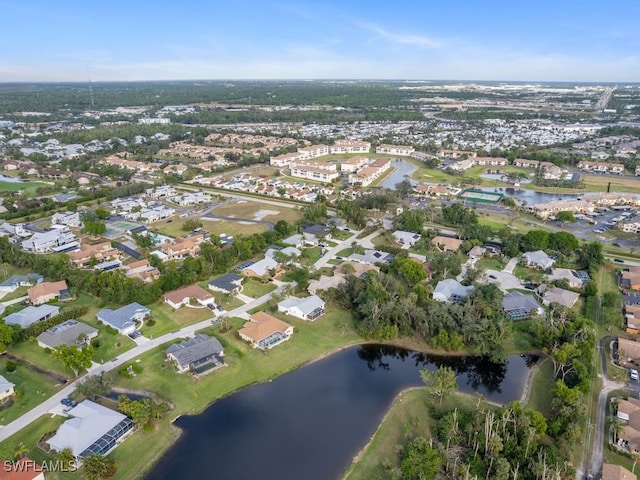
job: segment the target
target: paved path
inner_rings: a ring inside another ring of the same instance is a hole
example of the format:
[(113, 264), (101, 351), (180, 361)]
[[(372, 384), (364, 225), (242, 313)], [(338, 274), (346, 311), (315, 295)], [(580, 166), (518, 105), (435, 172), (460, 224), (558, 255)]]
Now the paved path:
[[(210, 326), (212, 318), (203, 321), (147, 341), (120, 355), (114, 359), (103, 364), (94, 363), (86, 375), (94, 375), (113, 370), (129, 362), (138, 356), (149, 351), (158, 346), (184, 337), (191, 336), (197, 331)], [(82, 379), (78, 379), (65, 387), (57, 393), (12, 422), (0, 429), (0, 442), (15, 434), (40, 417), (47, 414), (51, 411), (59, 410), (60, 401), (71, 394), (75, 390), (77, 383)], [(222, 315), (231, 317), (243, 315), (252, 309), (268, 301), (274, 295), (281, 293), (288, 285), (280, 285), (276, 290)]]

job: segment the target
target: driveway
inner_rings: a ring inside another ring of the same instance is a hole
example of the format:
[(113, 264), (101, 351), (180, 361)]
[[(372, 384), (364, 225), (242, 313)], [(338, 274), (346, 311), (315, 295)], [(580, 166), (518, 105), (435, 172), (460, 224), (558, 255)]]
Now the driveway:
[(510, 273), (508, 274), (513, 274), (513, 272), (518, 263), (519, 258), (517, 257), (513, 257), (515, 258), (511, 258), (503, 270), (503, 272)]

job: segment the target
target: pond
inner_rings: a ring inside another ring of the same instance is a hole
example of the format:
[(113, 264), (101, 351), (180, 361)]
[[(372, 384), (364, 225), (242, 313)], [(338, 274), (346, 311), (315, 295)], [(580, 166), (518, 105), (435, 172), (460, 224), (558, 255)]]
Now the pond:
[(567, 200), (573, 200), (584, 194), (571, 194), (549, 193), (539, 192), (527, 189), (508, 187), (496, 187), (494, 188), (483, 188), (479, 190), (490, 192), (496, 192), (503, 193), (504, 196), (514, 198), (518, 203), (526, 202), (527, 205), (542, 203), (564, 199)]
[(395, 169), (390, 175), (381, 182), (380, 186), (384, 188), (388, 188), (394, 190), (396, 184), (402, 182), (405, 178), (405, 176), (411, 176), (414, 171), (419, 167), (411, 163), (398, 159), (393, 159), (392, 162), (392, 168)]
[(464, 392), (480, 392), (490, 401), (505, 403), (521, 398), (532, 358), (511, 356), (506, 365), (494, 364), (481, 357), (441, 357), (427, 355), (395, 347), (368, 345), (351, 347), (265, 383), (249, 387), (217, 401), (200, 415), (180, 417), (175, 424), (183, 430), (181, 438), (160, 460), (145, 478), (157, 480), (183, 478), (215, 478), (219, 480), (264, 479), (294, 479), (317, 480), (336, 479), (350, 464), (353, 457), (367, 442), (397, 394), (407, 387), (422, 385), (420, 370), (424, 368), (434, 369), (444, 364), (456, 370), (459, 389)]
[(20, 178), (12, 177), (7, 176), (0, 174), (0, 182), (15, 183), (23, 183), (23, 182)]

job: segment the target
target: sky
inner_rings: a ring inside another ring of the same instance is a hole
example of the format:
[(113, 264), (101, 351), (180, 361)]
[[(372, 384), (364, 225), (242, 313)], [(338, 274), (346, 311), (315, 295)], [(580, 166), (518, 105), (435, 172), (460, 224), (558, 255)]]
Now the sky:
[(640, 82), (640, 0), (333, 0), (329, 1), (287, 0), (111, 0), (99, 2), (90, 0), (0, 0), (0, 29), (4, 39), (0, 57), (0, 82), (30, 81), (122, 81), (200, 79), (364, 79)]

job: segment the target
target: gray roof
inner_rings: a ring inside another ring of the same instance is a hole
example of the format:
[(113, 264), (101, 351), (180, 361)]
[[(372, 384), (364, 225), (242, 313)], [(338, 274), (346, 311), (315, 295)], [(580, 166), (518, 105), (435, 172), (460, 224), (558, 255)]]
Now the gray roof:
[(218, 278), (214, 279), (209, 282), (209, 287), (214, 287), (218, 289), (227, 291), (231, 291), (239, 287), (239, 283), (241, 282), (244, 277), (241, 275), (234, 273), (229, 273)]
[(521, 292), (514, 291), (504, 294), (502, 305), (505, 311), (511, 311), (521, 309), (529, 314), (533, 311), (541, 308), (540, 304), (537, 301), (532, 295), (528, 295)]
[(551, 266), (555, 261), (549, 257), (543, 250), (537, 250), (539, 251), (527, 252), (522, 255), (527, 259), (528, 263), (538, 265), (544, 267)]
[(351, 260), (367, 264), (374, 265), (379, 262), (384, 263), (390, 258), (392, 258), (392, 255), (386, 252), (379, 251), (375, 250), (365, 250), (365, 254), (358, 254), (354, 253), (347, 257)]
[(543, 300), (548, 303), (557, 303), (568, 308), (572, 307), (580, 296), (578, 293), (567, 290), (560, 288), (556, 287), (544, 291)]
[(72, 418), (63, 423), (59, 428), (57, 432), (48, 442), (51, 447), (59, 452), (68, 447), (76, 457), (83, 452), (102, 436), (121, 422), (126, 416), (89, 400), (85, 400), (72, 409), (68, 413)]
[(37, 307), (33, 306), (29, 306), (18, 312), (10, 314), (4, 318), (4, 322), (8, 325), (20, 325), (23, 329), (43, 319), (48, 316), (56, 316), (59, 312), (60, 308), (52, 305), (45, 304)]
[(278, 307), (285, 309), (296, 307), (300, 310), (302, 314), (306, 316), (310, 314), (316, 310), (324, 308), (325, 302), (321, 298), (316, 295), (312, 295), (304, 298), (290, 297), (278, 303)]
[(28, 283), (33, 284), (40, 283), (45, 279), (42, 275), (35, 273), (30, 273), (25, 275), (14, 275), (6, 280), (0, 284), (0, 286), (18, 286), (23, 283)]
[(180, 343), (172, 345), (165, 351), (165, 354), (174, 356), (181, 367), (186, 367), (195, 362), (209, 357), (213, 355), (220, 355), (223, 351), (223, 345), (214, 337), (210, 337), (204, 334), (199, 334)]
[(433, 298), (436, 300), (449, 300), (453, 298), (466, 298), (473, 289), (473, 286), (464, 286), (454, 279), (447, 279), (439, 281), (433, 292)]
[(72, 320), (68, 320), (45, 331), (37, 337), (38, 342), (46, 345), (51, 348), (64, 344), (69, 346), (75, 344), (80, 335), (85, 335), (91, 336), (99, 332), (96, 328), (73, 319)]
[(121, 331), (135, 325), (134, 318), (147, 315), (151, 310), (136, 302), (127, 305), (115, 310), (107, 309), (103, 309), (98, 312), (97, 315), (98, 320), (109, 325), (118, 330)]
[(8, 381), (4, 376), (0, 375), (0, 392), (4, 392), (15, 386), (13, 383)]

